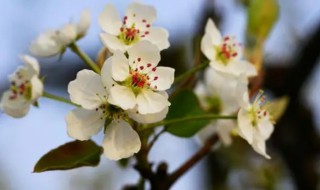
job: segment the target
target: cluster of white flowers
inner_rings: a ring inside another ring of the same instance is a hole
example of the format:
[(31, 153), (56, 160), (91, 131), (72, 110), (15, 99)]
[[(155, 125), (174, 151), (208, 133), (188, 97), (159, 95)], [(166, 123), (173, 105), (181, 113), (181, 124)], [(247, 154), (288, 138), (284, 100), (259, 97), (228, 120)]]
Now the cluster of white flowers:
[[(131, 156), (140, 150), (141, 142), (138, 134), (133, 128), (130, 123), (130, 118), (140, 123), (152, 123), (163, 120), (167, 114), (169, 105), (168, 96), (165, 90), (169, 89), (174, 79), (174, 69), (166, 67), (157, 67), (160, 60), (160, 50), (168, 47), (168, 32), (164, 29), (159, 29), (149, 28), (155, 18), (155, 11), (153, 7), (136, 3), (132, 3), (128, 9), (122, 23), (117, 13), (111, 5), (107, 5), (105, 11), (99, 16), (99, 21), (102, 28), (106, 33), (101, 34), (101, 38), (105, 46), (114, 53), (106, 60), (101, 70), (101, 75), (97, 74), (90, 70), (83, 70), (78, 73), (76, 79), (69, 84), (68, 91), (72, 102), (79, 104), (82, 108), (77, 108), (69, 113), (66, 118), (69, 136), (79, 140), (88, 140), (93, 135), (97, 133), (105, 126), (105, 136), (103, 146), (105, 155), (110, 159), (117, 160)], [(162, 39), (158, 39), (156, 35), (163, 33)]]
[(203, 53), (210, 62), (210, 67), (206, 69), (204, 76), (204, 82), (199, 82), (196, 87), (195, 91), (199, 98), (201, 105), (207, 110), (213, 113), (220, 114), (225, 114), (229, 115), (238, 112), (238, 123), (228, 120), (223, 120), (213, 121), (199, 133), (200, 138), (206, 138), (209, 134), (216, 133), (221, 137), (223, 144), (230, 145), (232, 141), (231, 135), (234, 130), (251, 145), (255, 151), (267, 158), (271, 158), (266, 154), (265, 142), (270, 136), (273, 130), (273, 125), (268, 111), (264, 109), (263, 104), (264, 95), (259, 94), (253, 104), (250, 105), (248, 91), (248, 78), (258, 75), (255, 67), (249, 62), (242, 59), (243, 52), (242, 47), (236, 40), (235, 37), (227, 36), (222, 37), (211, 18), (207, 22), (204, 35), (201, 42), (201, 49)]
[[(70, 137), (82, 141), (87, 140), (102, 130), (105, 134), (103, 145), (105, 156), (113, 160), (127, 158), (138, 152), (141, 147), (139, 132), (139, 124), (147, 124), (162, 121), (167, 115), (170, 104), (166, 90), (170, 88), (174, 81), (174, 68), (158, 66), (161, 58), (160, 51), (170, 47), (167, 30), (152, 25), (156, 18), (156, 10), (151, 6), (138, 3), (131, 3), (128, 8), (122, 20), (113, 5), (107, 5), (99, 17), (98, 21), (103, 31), (100, 35), (102, 43), (113, 54), (106, 58), (100, 73), (100, 68), (92, 70), (85, 69), (78, 72), (75, 80), (71, 81), (67, 87), (71, 102), (79, 106), (67, 114), (65, 118), (67, 125), (67, 131)], [(273, 131), (273, 125), (270, 114), (264, 107), (264, 97), (260, 93), (251, 105), (249, 101), (248, 88), (248, 78), (258, 75), (255, 67), (249, 62), (242, 59), (242, 46), (232, 37), (228, 36), (222, 37), (212, 20), (208, 19), (201, 45), (201, 49), (203, 53), (210, 62), (210, 66), (204, 71), (204, 81), (197, 84), (195, 91), (203, 108), (212, 113), (224, 115), (231, 115), (238, 112), (238, 122), (227, 120), (212, 121), (199, 135), (206, 136), (213, 132), (218, 134), (224, 144), (229, 145), (232, 141), (231, 134), (234, 130), (251, 145), (259, 153), (269, 158), (266, 152), (265, 143)], [(18, 68), (9, 78), (11, 84), (9, 89), (2, 96), (0, 106), (5, 113), (14, 117), (22, 117), (28, 113), (31, 104), (37, 105), (37, 99), (44, 94), (43, 84), (39, 76), (39, 64), (35, 58), (25, 55), (21, 59), (27, 64)], [(60, 29), (44, 33), (31, 43), (30, 50), (35, 56), (44, 57), (58, 55), (62, 53), (69, 47), (75, 46), (75, 42), (86, 34), (90, 23), (90, 15), (89, 11), (84, 11), (78, 24), (70, 23)]]

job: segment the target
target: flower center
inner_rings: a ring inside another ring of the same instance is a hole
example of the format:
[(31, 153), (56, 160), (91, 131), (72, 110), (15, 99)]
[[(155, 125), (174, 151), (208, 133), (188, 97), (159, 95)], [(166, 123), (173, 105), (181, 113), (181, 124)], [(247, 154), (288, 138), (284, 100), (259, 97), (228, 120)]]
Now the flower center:
[[(123, 20), (123, 24), (121, 28), (120, 29), (120, 33), (118, 36), (118, 37), (124, 44), (129, 45), (136, 43), (140, 38), (143, 38), (150, 34), (148, 30), (143, 31), (143, 32), (141, 31), (137, 28), (135, 23), (128, 27), (127, 24), (128, 16), (125, 16)], [(146, 19), (142, 19), (142, 21), (141, 22), (145, 24), (145, 28), (149, 28), (150, 26), (151, 25), (146, 23)], [(132, 16), (135, 17), (135, 15)]]
[(102, 103), (100, 106), (95, 109), (95, 111), (100, 113), (101, 115), (100, 119), (103, 120), (103, 119), (107, 119), (111, 120), (121, 118), (119, 117), (123, 117), (124, 113), (123, 110), (116, 106), (112, 105), (108, 103)]
[(271, 120), (269, 112), (264, 108), (265, 103), (266, 105), (265, 96), (263, 95), (263, 91), (260, 91), (258, 95), (257, 95), (249, 112), (249, 115), (250, 113), (252, 119), (251, 120), (253, 126), (256, 127), (260, 121), (261, 120), (264, 118), (269, 118), (267, 119)]
[(216, 47), (217, 60), (221, 61), (224, 65), (227, 65), (229, 61), (230, 61), (239, 55), (239, 47), (238, 49), (239, 44), (236, 41), (234, 37), (231, 37), (227, 36), (223, 38), (223, 42), (222, 42), (221, 46)]
[(136, 58), (138, 59), (134, 60), (130, 68), (129, 72), (130, 76), (126, 79), (124, 83), (125, 85), (130, 87), (136, 95), (139, 94), (142, 89), (146, 89), (152, 88), (150, 89), (155, 90), (157, 89), (157, 85), (153, 83), (159, 79), (159, 76), (156, 75), (155, 72), (157, 68), (156, 67), (152, 67), (152, 63), (146, 63), (148, 64), (143, 63), (141, 58)]
[(10, 100), (14, 100), (21, 96), (25, 98), (26, 100), (30, 100), (32, 95), (32, 88), (31, 84), (29, 80), (25, 80), (23, 79), (24, 77), (22, 73), (18, 72), (17, 71), (16, 76), (18, 80), (15, 80), (11, 81), (10, 89), (11, 93), (11, 94), (9, 98)]

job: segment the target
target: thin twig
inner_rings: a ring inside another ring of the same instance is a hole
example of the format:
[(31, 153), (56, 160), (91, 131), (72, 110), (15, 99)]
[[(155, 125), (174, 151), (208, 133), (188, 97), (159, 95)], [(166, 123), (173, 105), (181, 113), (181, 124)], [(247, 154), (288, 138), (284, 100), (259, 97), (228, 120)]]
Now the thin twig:
[(191, 168), (197, 163), (206, 155), (210, 152), (212, 146), (217, 142), (218, 142), (219, 138), (216, 134), (214, 134), (206, 140), (202, 148), (200, 149), (188, 160), (175, 171), (169, 176), (169, 182), (171, 186), (174, 183), (183, 175)]

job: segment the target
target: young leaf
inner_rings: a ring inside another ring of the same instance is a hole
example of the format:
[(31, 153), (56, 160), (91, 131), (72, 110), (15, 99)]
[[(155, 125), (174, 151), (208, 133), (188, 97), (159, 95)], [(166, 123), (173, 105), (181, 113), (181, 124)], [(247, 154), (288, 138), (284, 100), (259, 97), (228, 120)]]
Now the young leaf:
[[(197, 98), (193, 91), (189, 90), (183, 90), (180, 92), (172, 99), (170, 109), (166, 119), (168, 120), (172, 119), (183, 118), (181, 117), (193, 116), (202, 115), (206, 113), (201, 109), (201, 108)], [(206, 120), (197, 120), (195, 121), (190, 121), (182, 122), (178, 124), (167, 125), (167, 131), (172, 134), (181, 137), (190, 137), (197, 133), (199, 130), (206, 126), (206, 124), (210, 121)]]
[(277, 122), (282, 116), (284, 113), (286, 109), (289, 102), (289, 98), (286, 96), (284, 96), (277, 99), (271, 101), (267, 104), (266, 105), (267, 110), (269, 111), (271, 115), (273, 120)]
[(84, 166), (97, 166), (100, 161), (100, 156), (102, 152), (102, 148), (94, 143), (93, 141), (89, 140), (87, 141), (73, 141), (65, 144), (57, 148), (50, 151), (42, 157), (40, 159), (37, 163), (34, 168), (34, 172), (38, 173), (41, 172), (53, 170), (65, 170), (72, 169)]

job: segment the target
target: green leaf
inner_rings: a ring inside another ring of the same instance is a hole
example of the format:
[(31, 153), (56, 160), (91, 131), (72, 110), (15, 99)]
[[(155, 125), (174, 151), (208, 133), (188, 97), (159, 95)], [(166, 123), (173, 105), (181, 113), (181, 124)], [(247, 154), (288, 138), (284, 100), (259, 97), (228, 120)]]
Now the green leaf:
[[(190, 90), (182, 90), (176, 95), (172, 98), (170, 109), (168, 114), (166, 120), (175, 119), (190, 116), (196, 116), (205, 114), (204, 110), (201, 108), (198, 100), (195, 94)], [(206, 120), (198, 120), (194, 121), (190, 121), (182, 122), (178, 124), (167, 125), (167, 131), (172, 134), (181, 137), (191, 137), (204, 127), (206, 126), (206, 124), (210, 121)]]
[(53, 170), (65, 170), (72, 169), (85, 166), (97, 166), (100, 161), (100, 156), (102, 152), (102, 148), (94, 143), (93, 141), (89, 140), (87, 141), (73, 141), (65, 144), (57, 148), (50, 151), (42, 157), (40, 159), (37, 163), (34, 168), (34, 172), (38, 173), (41, 172)]
[(248, 21), (247, 28), (249, 35), (253, 35), (256, 39), (260, 40), (264, 40), (269, 34), (274, 25), (276, 20), (277, 20), (279, 12), (279, 8), (277, 2), (277, 0), (251, 0), (249, 4), (248, 11)]
[(273, 100), (267, 104), (266, 103), (266, 108), (270, 113), (271, 116), (274, 121), (278, 121), (282, 116), (285, 112), (286, 109), (289, 102), (289, 98), (286, 96), (284, 96), (277, 99)]

